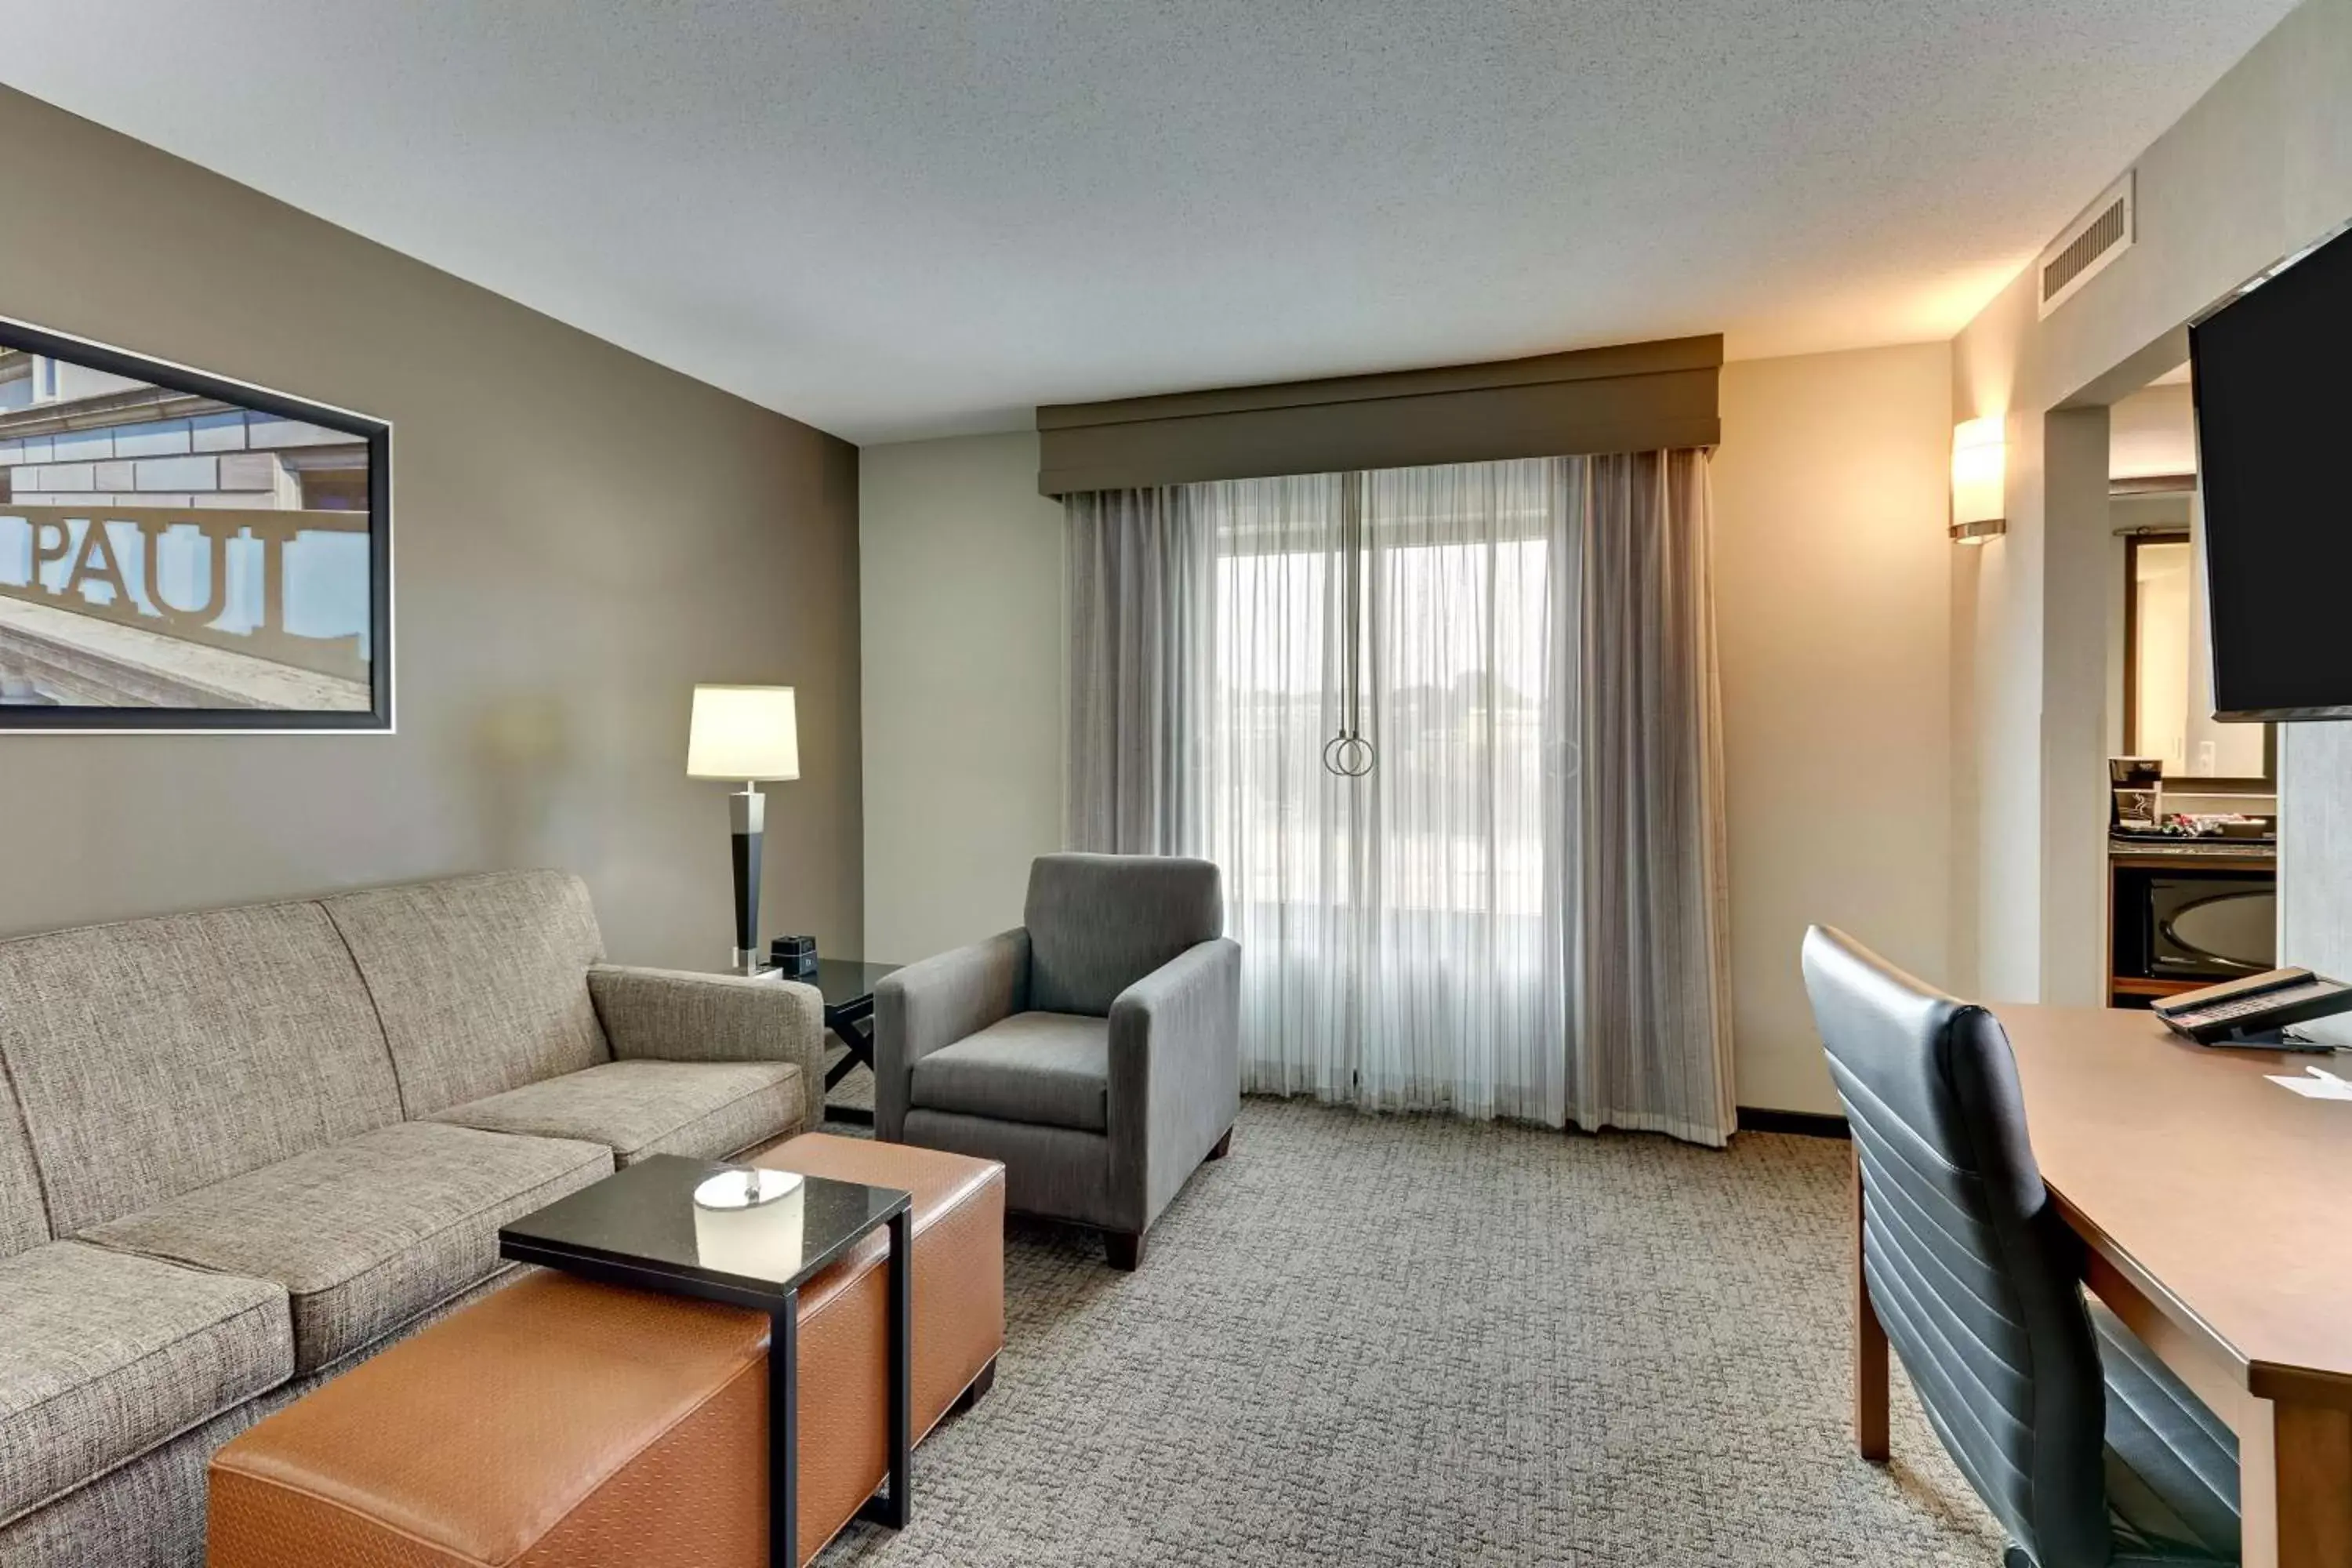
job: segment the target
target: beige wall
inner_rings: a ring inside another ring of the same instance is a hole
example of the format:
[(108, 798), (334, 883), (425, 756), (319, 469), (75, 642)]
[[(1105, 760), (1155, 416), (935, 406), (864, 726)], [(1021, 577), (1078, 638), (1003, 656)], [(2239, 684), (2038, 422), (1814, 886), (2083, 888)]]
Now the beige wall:
[(2109, 477), (2114, 479), (2195, 473), (2197, 468), (2193, 391), (2186, 380), (2147, 386), (2115, 403), (2110, 409)]
[(1950, 353), (1937, 344), (1728, 363), (1722, 378), (1723, 442), (1713, 465), (1717, 607), (1727, 763), (1738, 1099), (1745, 1106), (1834, 1112), (1838, 1110), (1797, 970), (1798, 945), (1809, 922), (1837, 924), (1906, 967), (1943, 984), (1952, 980), (1949, 574), (1956, 549), (1948, 540)]
[[(2079, 1000), (2095, 981), (2104, 727), (2080, 721), (2105, 694), (2086, 695), (2084, 670), (2105, 667), (2077, 646), (2110, 595), (2104, 487), (2108, 405), (2185, 359), (2184, 324), (2252, 275), (2352, 216), (2352, 0), (2306, 0), (2137, 160), (2137, 244), (2044, 322), (2036, 320), (2030, 273), (2007, 289), (1955, 342), (1954, 417), (2007, 414), (2010, 437), (2009, 535), (1965, 563), (1957, 596), (1971, 606), (1955, 658), (1971, 671), (1974, 700), (1956, 716), (1955, 749), (1980, 810), (1981, 854), (1959, 853), (1955, 874), (1971, 881), (1985, 995)], [(2284, 959), (2341, 973), (2352, 969), (2352, 728), (2305, 724), (2282, 730), (2282, 952)]]
[[(1945, 537), (1950, 381), (1948, 350), (1942, 344), (1728, 365), (1723, 376), (1724, 445), (1714, 468), (1720, 627), (1730, 790), (1735, 1009), (1741, 1104), (1823, 1111), (1836, 1110), (1795, 970), (1797, 944), (1809, 921), (1836, 921), (1938, 979), (1949, 971), (1948, 543)], [(1060, 512), (1034, 494), (1035, 439), (1024, 435), (875, 447), (860, 454), (866, 712), (866, 952), (880, 958), (914, 958), (1017, 922), (1028, 858), (1060, 842), (1064, 708)]]
[(921, 958), (1019, 924), (1030, 859), (1061, 846), (1065, 705), (1061, 508), (1036, 494), (1038, 437), (1021, 434), (870, 447), (860, 451), (859, 524), (863, 630), (866, 955), (885, 961)]
[(1, 932), (486, 868), (555, 864), (586, 875), (615, 957), (677, 965), (722, 967), (731, 941), (724, 789), (682, 777), (688, 688), (695, 679), (793, 682), (799, 689), (803, 780), (771, 787), (768, 926), (813, 931), (836, 952), (855, 946), (861, 928), (855, 453), (848, 446), (627, 353), (159, 152), (0, 88), (0, 144), (28, 152), (0, 165), (0, 198), (14, 236), (0, 250), (0, 307), (26, 320), (392, 420), (395, 424), (396, 736), (0, 736), (0, 820), (7, 823)]

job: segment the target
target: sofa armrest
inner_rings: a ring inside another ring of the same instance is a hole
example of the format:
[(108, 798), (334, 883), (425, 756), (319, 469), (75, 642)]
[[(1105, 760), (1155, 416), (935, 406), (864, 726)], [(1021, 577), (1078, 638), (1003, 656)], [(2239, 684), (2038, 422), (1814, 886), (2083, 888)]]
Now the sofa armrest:
[(616, 1059), (649, 1059), (690, 1062), (789, 1061), (801, 1068), (804, 1103), (803, 1131), (814, 1131), (824, 1119), (824, 1027), (822, 996), (814, 987), (795, 983), (743, 976), (598, 964), (587, 971), (591, 998)]
[(1219, 938), (1196, 944), (1118, 994), (1109, 1013), (1108, 1110), (1114, 1203), (1134, 1215), (1134, 1230), (1146, 1228), (1237, 1117), (1239, 1105), (1238, 1045), (1240, 947), (1232, 939)]
[(1026, 1009), (1028, 1004), (1029, 938), (1025, 930), (1018, 928), (902, 968), (883, 978), (875, 988), (874, 1030), (876, 1137), (887, 1142), (902, 1142), (913, 1067), (923, 1057)]

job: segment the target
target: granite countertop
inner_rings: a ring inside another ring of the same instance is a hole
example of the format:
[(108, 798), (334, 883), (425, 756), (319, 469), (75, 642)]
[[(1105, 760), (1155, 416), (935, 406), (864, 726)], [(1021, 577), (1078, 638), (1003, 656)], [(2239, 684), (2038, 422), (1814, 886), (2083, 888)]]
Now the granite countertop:
[(2193, 837), (2175, 836), (2128, 836), (2110, 834), (2109, 847), (2110, 856), (2146, 855), (2188, 858), (2276, 858), (2277, 846), (2274, 838), (2250, 839), (2213, 837)]

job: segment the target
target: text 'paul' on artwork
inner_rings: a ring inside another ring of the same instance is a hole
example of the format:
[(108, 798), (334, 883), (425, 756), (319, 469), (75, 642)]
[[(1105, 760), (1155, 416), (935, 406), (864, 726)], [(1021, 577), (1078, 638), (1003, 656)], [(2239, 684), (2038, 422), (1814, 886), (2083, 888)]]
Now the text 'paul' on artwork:
[(36, 329), (0, 321), (0, 728), (383, 728), (389, 723), (388, 427), (381, 422)]

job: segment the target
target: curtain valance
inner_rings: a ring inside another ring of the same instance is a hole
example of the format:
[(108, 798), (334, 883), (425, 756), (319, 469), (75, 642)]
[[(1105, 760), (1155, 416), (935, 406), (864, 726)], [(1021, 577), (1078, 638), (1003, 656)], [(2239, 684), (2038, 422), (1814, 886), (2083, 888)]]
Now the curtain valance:
[(1392, 468), (1478, 461), (1711, 447), (1720, 440), (1717, 383), (1723, 354), (1720, 334), (1589, 349), (1488, 363), (1039, 407), (1040, 492), (1048, 496), (1249, 478)]

